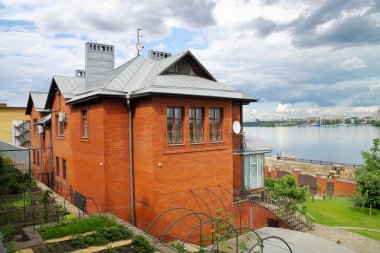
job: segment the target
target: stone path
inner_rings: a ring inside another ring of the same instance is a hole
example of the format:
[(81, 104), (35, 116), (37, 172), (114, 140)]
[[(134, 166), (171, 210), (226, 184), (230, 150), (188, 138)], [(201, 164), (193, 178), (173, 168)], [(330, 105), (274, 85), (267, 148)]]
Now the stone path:
[(380, 242), (374, 240), (367, 237), (346, 231), (338, 227), (334, 227), (324, 226), (319, 224), (315, 224), (315, 230), (306, 232), (342, 245), (359, 253), (380, 253)]

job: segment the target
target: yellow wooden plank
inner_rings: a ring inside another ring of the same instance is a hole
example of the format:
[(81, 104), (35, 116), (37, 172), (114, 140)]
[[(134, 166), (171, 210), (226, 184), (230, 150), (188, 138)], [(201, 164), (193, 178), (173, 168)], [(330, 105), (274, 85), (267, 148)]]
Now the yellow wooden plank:
[(89, 247), (89, 248), (72, 251), (70, 252), (73, 253), (88, 253), (97, 252), (103, 250), (105, 250), (111, 248), (119, 247), (131, 244), (132, 242), (132, 240), (128, 239), (129, 240), (124, 240), (111, 243), (110, 243), (106, 245)]
[(92, 231), (91, 232), (87, 232), (85, 233), (72, 235), (59, 238), (51, 239), (45, 241), (46, 244), (60, 242), (72, 239), (74, 236), (81, 235), (90, 235), (96, 232)]
[(22, 249), (15, 252), (17, 253), (33, 253), (33, 250), (30, 248), (25, 248), (27, 249)]

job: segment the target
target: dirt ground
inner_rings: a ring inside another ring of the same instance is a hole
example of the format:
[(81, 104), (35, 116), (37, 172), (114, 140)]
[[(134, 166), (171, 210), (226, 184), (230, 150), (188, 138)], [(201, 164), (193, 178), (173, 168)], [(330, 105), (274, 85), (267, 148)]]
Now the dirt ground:
[[(298, 169), (302, 171), (302, 173), (307, 174), (315, 175), (318, 171), (319, 172), (326, 176), (329, 175), (329, 170), (333, 169), (332, 168), (331, 166), (322, 165), (306, 163), (297, 162), (289, 161), (279, 160), (273, 157), (266, 157), (265, 160), (265, 165), (269, 167), (270, 170), (277, 168), (290, 171), (293, 169)], [(354, 169), (352, 168), (345, 168), (346, 172), (351, 175), (351, 178), (354, 174)], [(346, 173), (342, 173), (341, 178), (341, 179), (345, 179), (347, 180), (350, 178), (347, 178)]]

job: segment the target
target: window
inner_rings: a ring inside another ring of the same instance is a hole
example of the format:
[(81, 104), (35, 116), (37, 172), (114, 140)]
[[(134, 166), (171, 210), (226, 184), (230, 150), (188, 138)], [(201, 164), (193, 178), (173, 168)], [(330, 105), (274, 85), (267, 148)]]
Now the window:
[(36, 151), (36, 165), (39, 165), (39, 151)]
[(56, 157), (56, 175), (59, 176), (60, 176), (60, 170), (59, 161), (59, 157)]
[(38, 125), (35, 123), (37, 123), (37, 119), (33, 119), (33, 130), (34, 134), (38, 134)]
[(222, 108), (210, 108), (209, 110), (209, 114), (210, 134), (210, 141), (221, 141), (222, 139)]
[(249, 188), (254, 189), (259, 188), (264, 186), (264, 180), (263, 165), (264, 155), (262, 154), (257, 154), (253, 155), (248, 155), (244, 156), (244, 185)]
[(189, 124), (190, 138), (190, 142), (193, 143), (202, 142), (204, 141), (203, 126), (203, 121), (204, 117), (203, 108), (190, 108), (189, 111)]
[(66, 160), (64, 159), (62, 159), (62, 171), (63, 179), (66, 180)]
[(182, 107), (168, 107), (167, 110), (167, 140), (168, 144), (176, 144), (183, 143), (182, 130)]
[(59, 117), (58, 115), (56, 116), (57, 122), (57, 135), (60, 136), (64, 136), (64, 122), (62, 119), (60, 122)]
[(36, 164), (36, 152), (37, 151), (33, 150), (33, 164)]
[(82, 136), (83, 138), (87, 138), (88, 136), (88, 111), (86, 110), (82, 110)]

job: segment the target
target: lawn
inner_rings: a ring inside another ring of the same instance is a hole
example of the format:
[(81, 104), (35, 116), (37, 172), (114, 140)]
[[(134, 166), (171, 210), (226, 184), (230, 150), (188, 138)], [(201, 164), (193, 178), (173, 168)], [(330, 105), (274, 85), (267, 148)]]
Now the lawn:
[(354, 229), (344, 229), (346, 230), (350, 232), (351, 232), (368, 237), (378, 241), (380, 241), (380, 232), (369, 231)]
[(354, 206), (354, 202), (351, 198), (341, 197), (333, 197), (332, 199), (320, 200), (315, 200), (315, 202), (308, 202), (307, 205), (308, 209), (308, 213), (314, 218), (315, 218), (317, 223), (324, 225), (331, 226), (335, 226), (358, 227), (367, 228), (380, 229), (380, 210), (372, 209), (372, 214), (370, 217), (368, 214), (368, 208), (364, 208), (364, 210), (358, 206)]

